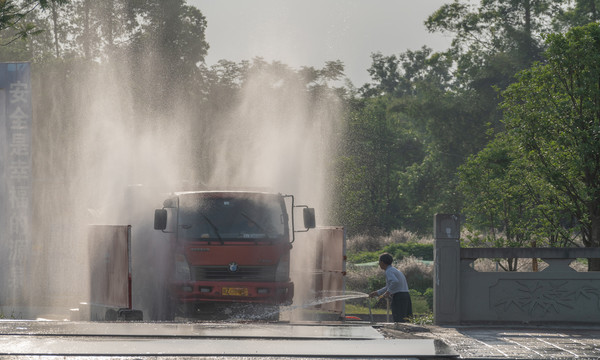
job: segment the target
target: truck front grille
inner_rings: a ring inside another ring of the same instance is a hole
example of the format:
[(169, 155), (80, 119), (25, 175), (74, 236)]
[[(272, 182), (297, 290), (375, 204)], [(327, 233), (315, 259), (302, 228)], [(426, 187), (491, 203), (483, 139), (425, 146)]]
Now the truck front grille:
[(276, 266), (239, 266), (236, 272), (229, 272), (227, 266), (194, 266), (192, 269), (192, 279), (196, 281), (204, 281), (209, 280), (213, 281), (217, 280), (226, 281), (260, 281), (273, 282), (275, 279), (275, 274)]

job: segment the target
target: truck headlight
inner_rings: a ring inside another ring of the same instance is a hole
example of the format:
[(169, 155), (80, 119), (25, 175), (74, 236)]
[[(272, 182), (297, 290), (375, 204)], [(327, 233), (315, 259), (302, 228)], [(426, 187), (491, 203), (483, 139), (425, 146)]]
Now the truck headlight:
[(190, 270), (188, 262), (186, 260), (185, 256), (182, 254), (177, 254), (175, 257), (175, 279), (179, 281), (187, 281), (191, 280)]

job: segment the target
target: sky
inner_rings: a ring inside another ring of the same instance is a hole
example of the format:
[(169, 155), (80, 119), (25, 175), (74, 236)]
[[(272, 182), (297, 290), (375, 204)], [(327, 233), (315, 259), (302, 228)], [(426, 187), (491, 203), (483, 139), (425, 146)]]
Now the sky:
[(207, 19), (206, 37), (210, 47), (205, 62), (209, 66), (222, 59), (233, 61), (250, 60), (256, 57), (262, 57), (268, 62), (279, 61), (296, 69), (306, 66), (322, 68), (327, 61), (340, 60), (344, 63), (346, 75), (357, 88), (371, 80), (367, 70), (371, 65), (371, 53), (381, 52), (385, 56), (400, 54), (408, 50), (417, 50), (425, 45), (437, 51), (448, 49), (451, 41), (451, 35), (427, 32), (423, 21), (443, 4), (453, 0), (187, 0), (188, 5), (197, 7)]

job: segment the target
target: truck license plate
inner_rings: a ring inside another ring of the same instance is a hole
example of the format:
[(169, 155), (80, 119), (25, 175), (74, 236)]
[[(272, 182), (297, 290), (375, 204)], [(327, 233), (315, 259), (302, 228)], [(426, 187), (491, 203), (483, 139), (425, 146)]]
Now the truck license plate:
[(222, 289), (222, 293), (223, 295), (236, 296), (248, 296), (248, 289), (246, 288), (235, 288), (225, 287), (223, 288)]

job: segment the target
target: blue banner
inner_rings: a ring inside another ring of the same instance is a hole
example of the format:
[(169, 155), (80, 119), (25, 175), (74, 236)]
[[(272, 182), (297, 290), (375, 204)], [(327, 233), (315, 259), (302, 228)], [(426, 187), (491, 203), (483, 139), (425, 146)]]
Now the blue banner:
[(32, 114), (30, 68), (30, 63), (0, 63), (0, 227), (0, 265), (1, 269), (0, 280), (0, 305), (17, 305), (27, 300), (27, 289), (31, 282), (29, 277), (32, 237)]

